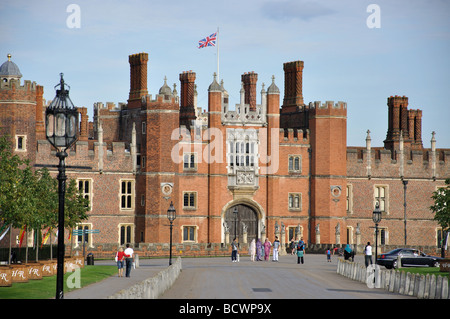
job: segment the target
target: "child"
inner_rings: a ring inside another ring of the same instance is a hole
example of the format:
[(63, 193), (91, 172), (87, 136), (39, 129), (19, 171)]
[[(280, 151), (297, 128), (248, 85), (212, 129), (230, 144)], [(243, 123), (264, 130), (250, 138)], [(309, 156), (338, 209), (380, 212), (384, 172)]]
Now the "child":
[(331, 262), (331, 249), (327, 249), (327, 253), (326, 251), (327, 255), (327, 262)]

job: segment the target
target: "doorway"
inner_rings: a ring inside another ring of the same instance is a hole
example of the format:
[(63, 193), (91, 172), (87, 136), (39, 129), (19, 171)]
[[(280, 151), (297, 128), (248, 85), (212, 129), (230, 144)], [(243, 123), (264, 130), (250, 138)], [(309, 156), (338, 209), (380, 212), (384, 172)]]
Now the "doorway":
[[(248, 206), (243, 204), (239, 204), (231, 207), (226, 211), (224, 219), (229, 228), (229, 232), (230, 240), (231, 241), (236, 237), (238, 238), (240, 243), (243, 243), (243, 227), (245, 223), (247, 230), (247, 243), (249, 243), (254, 239), (256, 240), (258, 237), (258, 215), (256, 211), (252, 208)], [(237, 207), (237, 217), (234, 212)]]

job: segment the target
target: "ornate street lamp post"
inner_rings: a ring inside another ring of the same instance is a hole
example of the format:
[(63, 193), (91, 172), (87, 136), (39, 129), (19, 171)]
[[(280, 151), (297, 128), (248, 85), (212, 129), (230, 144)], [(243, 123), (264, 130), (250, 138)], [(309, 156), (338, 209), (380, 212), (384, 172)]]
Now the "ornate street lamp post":
[(238, 214), (238, 210), (237, 206), (235, 206), (233, 212), (235, 219), (235, 234), (234, 238), (237, 238), (237, 226)]
[(57, 262), (57, 272), (56, 299), (63, 299), (64, 260), (65, 249), (64, 248), (64, 210), (65, 188), (67, 177), (65, 174), (65, 158), (68, 156), (66, 150), (72, 146), (78, 138), (78, 111), (70, 99), (68, 90), (63, 78), (63, 72), (60, 75), (60, 83), (54, 87), (59, 88), (56, 92), (56, 96), (49, 106), (46, 110), (46, 138), (57, 150), (56, 155), (59, 159), (58, 169), (59, 173), (57, 177), (58, 181), (59, 206), (58, 215), (58, 239)]
[(382, 217), (382, 213), (379, 207), (379, 203), (377, 201), (375, 209), (373, 212), (373, 214), (372, 218), (374, 223), (375, 223), (375, 236), (376, 234), (375, 241), (375, 264), (377, 264), (377, 260), (378, 256), (377, 252), (378, 240), (378, 225), (380, 222)]
[(406, 216), (407, 210), (406, 195), (408, 182), (407, 180), (403, 180), (402, 182), (404, 187), (404, 244), (406, 247), (407, 243), (407, 218)]
[(167, 218), (169, 219), (170, 223), (170, 253), (169, 262), (169, 266), (172, 265), (172, 236), (173, 222), (176, 218), (176, 211), (173, 205), (173, 202), (171, 202), (171, 203), (168, 210), (167, 211)]

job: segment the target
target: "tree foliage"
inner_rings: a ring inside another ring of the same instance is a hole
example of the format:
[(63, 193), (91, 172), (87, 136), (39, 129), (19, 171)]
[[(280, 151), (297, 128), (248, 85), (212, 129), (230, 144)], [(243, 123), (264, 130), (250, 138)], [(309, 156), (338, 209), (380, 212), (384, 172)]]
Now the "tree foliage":
[[(15, 228), (20, 228), (27, 225), (27, 229), (57, 228), (58, 223), (58, 183), (56, 179), (52, 177), (46, 168), (34, 171), (27, 160), (22, 159), (17, 155), (13, 154), (11, 143), (8, 137), (0, 136), (0, 222), (7, 224), (11, 224)], [(87, 213), (89, 209), (89, 200), (84, 198), (79, 194), (75, 180), (69, 180), (67, 183), (65, 199), (65, 228), (72, 228), (78, 223), (88, 218)]]
[(432, 198), (435, 204), (430, 207), (431, 211), (435, 214), (434, 218), (442, 228), (442, 237), (443, 239), (441, 247), (441, 257), (445, 257), (445, 251), (447, 235), (450, 230), (450, 177), (445, 182), (446, 186), (440, 188), (433, 193)]
[(440, 188), (433, 193), (432, 198), (434, 200), (434, 204), (430, 208), (435, 215), (434, 218), (442, 228), (443, 231), (449, 231), (450, 227), (450, 177), (445, 182), (446, 186)]
[(33, 182), (33, 173), (28, 161), (22, 159), (17, 155), (13, 154), (10, 139), (6, 136), (0, 136), (0, 206), (1, 220), (5, 223), (10, 224), (14, 227), (19, 228), (26, 224), (30, 217), (29, 213), (33, 210), (33, 199), (28, 188)]

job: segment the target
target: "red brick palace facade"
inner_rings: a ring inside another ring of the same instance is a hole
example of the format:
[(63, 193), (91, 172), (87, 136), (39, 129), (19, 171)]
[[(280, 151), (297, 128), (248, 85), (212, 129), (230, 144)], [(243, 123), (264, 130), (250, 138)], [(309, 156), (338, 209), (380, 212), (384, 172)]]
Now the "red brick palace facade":
[[(178, 245), (213, 244), (229, 243), (236, 234), (244, 244), (254, 238), (268, 237), (272, 242), (276, 234), (284, 243), (302, 237), (310, 244), (362, 244), (375, 241), (372, 216), (375, 203), (379, 202), (383, 212), (379, 242), (383, 245), (403, 245), (405, 238), (405, 197), (406, 205), (407, 244), (437, 247), (442, 233), (429, 209), (432, 194), (450, 175), (450, 149), (435, 149), (435, 135), (428, 132), (426, 142), (431, 147), (423, 148), (421, 127), (422, 110), (408, 109), (408, 97), (392, 96), (387, 99), (389, 121), (386, 139), (383, 147), (372, 147), (368, 131), (365, 146), (347, 147), (347, 104), (343, 102), (304, 102), (302, 93), (303, 61), (284, 63), (284, 96), (282, 100), (274, 78), (265, 80), (271, 85), (257, 90), (258, 73), (243, 73), (239, 103), (232, 107), (223, 83), (214, 77), (208, 89), (208, 109), (202, 112), (197, 105), (196, 73), (191, 71), (181, 72), (179, 90), (169, 87), (165, 81), (158, 93), (152, 96), (147, 89), (147, 73), (148, 53), (130, 54), (130, 91), (127, 103), (95, 103), (93, 121), (89, 123), (86, 107), (80, 107), (80, 137), (66, 161), (67, 165), (89, 167), (85, 169), (67, 169), (68, 178), (76, 179), (80, 190), (91, 202), (90, 218), (78, 227), (100, 230), (88, 237), (90, 248), (105, 244), (122, 245), (128, 242), (141, 245), (168, 244), (169, 230), (166, 212), (172, 201), (178, 214), (174, 222), (173, 242)], [(35, 166), (57, 164), (55, 152), (45, 138), (43, 87), (29, 81), (20, 82), (21, 75), (13, 61), (7, 61), (2, 66), (0, 90), (0, 128), (11, 136), (15, 152), (29, 158)], [(75, 237), (75, 245), (80, 245), (81, 238)]]

